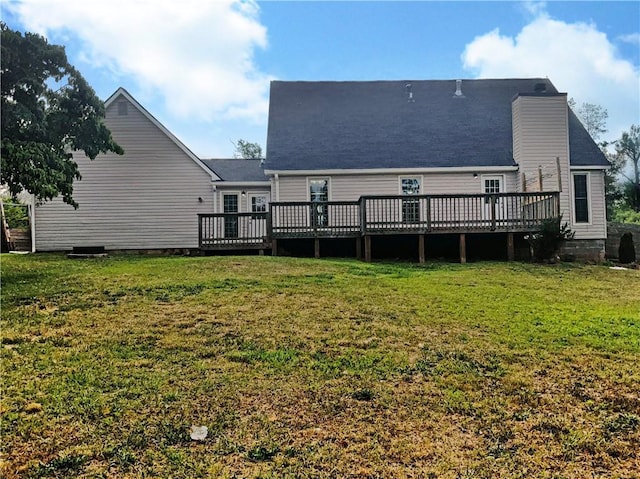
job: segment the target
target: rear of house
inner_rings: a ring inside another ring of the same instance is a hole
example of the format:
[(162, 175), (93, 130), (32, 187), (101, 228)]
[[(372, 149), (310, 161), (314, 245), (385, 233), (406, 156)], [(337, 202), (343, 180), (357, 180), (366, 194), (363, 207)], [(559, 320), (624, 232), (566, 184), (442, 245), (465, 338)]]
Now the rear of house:
[[(568, 245), (573, 255), (596, 260), (603, 256), (606, 227), (604, 201), (604, 170), (610, 165), (567, 105), (566, 94), (558, 92), (547, 78), (517, 80), (337, 82), (273, 82), (271, 90), (266, 172), (273, 180), (274, 238), (283, 222), (299, 235), (304, 227), (311, 228), (319, 221), (329, 227), (335, 225), (339, 202), (360, 202), (361, 234), (375, 234), (497, 233), (501, 232), (525, 234), (538, 228), (543, 218), (561, 215), (576, 233), (575, 241)], [(330, 202), (315, 214), (288, 216), (278, 202)], [(337, 223), (351, 224), (352, 212), (343, 212), (345, 218)], [(335, 202), (333, 220), (330, 209)]]
[(576, 234), (565, 252), (586, 259), (602, 259), (606, 234), (603, 172), (610, 165), (568, 106), (566, 93), (558, 92), (549, 79), (345, 82), (272, 82), (266, 160), (199, 159), (122, 88), (106, 101), (106, 124), (126, 153), (122, 156), (107, 153), (90, 162), (81, 152), (74, 154), (83, 178), (73, 186), (78, 210), (58, 200), (35, 207), (33, 226), (37, 251), (100, 247), (110, 250), (191, 249), (211, 250), (252, 249), (286, 252), (283, 243), (312, 243), (316, 257), (334, 240), (347, 241), (349, 252), (369, 260), (385, 248), (394, 249), (399, 236), (416, 251), (422, 261), (436, 243), (449, 244), (463, 262), (468, 240), (500, 244), (507, 258), (514, 258), (514, 246), (523, 245), (525, 235), (538, 230), (546, 219), (562, 216)]

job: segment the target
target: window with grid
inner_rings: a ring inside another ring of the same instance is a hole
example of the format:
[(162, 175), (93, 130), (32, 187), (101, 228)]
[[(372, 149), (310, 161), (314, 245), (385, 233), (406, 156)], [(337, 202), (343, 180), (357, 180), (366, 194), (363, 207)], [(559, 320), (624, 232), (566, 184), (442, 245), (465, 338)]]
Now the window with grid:
[[(258, 196), (251, 196), (251, 213), (267, 213), (267, 197), (263, 195)], [(252, 215), (252, 219), (260, 218), (260, 215)]]
[[(416, 197), (415, 199), (402, 199), (402, 219), (403, 223), (417, 223), (420, 221), (419, 206), (419, 201)], [(420, 178), (401, 178), (401, 194), (405, 196), (420, 195)]]
[(328, 202), (328, 179), (309, 179), (310, 199), (313, 204), (311, 208), (312, 213), (311, 217), (312, 225), (315, 227), (328, 225), (328, 207), (326, 203)]
[(573, 174), (574, 188), (574, 199), (575, 221), (577, 223), (589, 223), (588, 191), (587, 182), (587, 174)]
[[(238, 219), (237, 215), (224, 216), (224, 234), (225, 238), (234, 238), (238, 237)], [(225, 194), (223, 197), (223, 213), (238, 213), (238, 194)]]

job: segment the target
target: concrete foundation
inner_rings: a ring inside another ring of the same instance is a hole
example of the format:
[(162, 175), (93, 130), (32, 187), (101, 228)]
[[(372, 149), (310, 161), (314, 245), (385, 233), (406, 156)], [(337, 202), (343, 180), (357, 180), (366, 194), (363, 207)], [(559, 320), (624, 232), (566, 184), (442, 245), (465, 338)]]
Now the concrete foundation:
[(605, 239), (599, 239), (597, 240), (572, 240), (563, 242), (560, 248), (559, 254), (561, 259), (564, 261), (579, 261), (599, 263), (604, 261), (605, 257)]

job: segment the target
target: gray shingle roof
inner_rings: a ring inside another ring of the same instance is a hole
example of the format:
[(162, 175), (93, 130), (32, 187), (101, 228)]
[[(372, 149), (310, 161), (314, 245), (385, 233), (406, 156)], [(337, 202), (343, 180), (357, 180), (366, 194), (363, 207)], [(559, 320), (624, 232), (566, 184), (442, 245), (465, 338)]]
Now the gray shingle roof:
[[(266, 170), (309, 170), (332, 169), (513, 166), (511, 108), (513, 97), (519, 93), (534, 92), (535, 84), (544, 83), (549, 94), (558, 94), (557, 90), (548, 79), (463, 80), (462, 88), (463, 97), (455, 97), (456, 80), (344, 82), (287, 82), (275, 81), (271, 83)], [(572, 165), (607, 165), (606, 161), (575, 116), (571, 112), (569, 126)], [(409, 101), (410, 92), (414, 101)]]
[(201, 161), (224, 181), (242, 182), (245, 181), (251, 182), (256, 181), (268, 181), (268, 177), (266, 177), (260, 160), (234, 159), (206, 159)]

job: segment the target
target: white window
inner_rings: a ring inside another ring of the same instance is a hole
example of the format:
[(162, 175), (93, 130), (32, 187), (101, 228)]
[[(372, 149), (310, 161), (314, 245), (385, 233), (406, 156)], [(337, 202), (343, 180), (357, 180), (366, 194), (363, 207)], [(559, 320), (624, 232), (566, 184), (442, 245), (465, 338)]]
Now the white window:
[(252, 195), (251, 198), (251, 213), (267, 213), (267, 195)]
[(401, 194), (404, 195), (416, 195), (420, 194), (421, 190), (421, 179), (416, 177), (412, 178), (400, 178)]
[(589, 192), (589, 188), (588, 173), (574, 173), (573, 176), (574, 210), (574, 215), (575, 223), (590, 223)]

